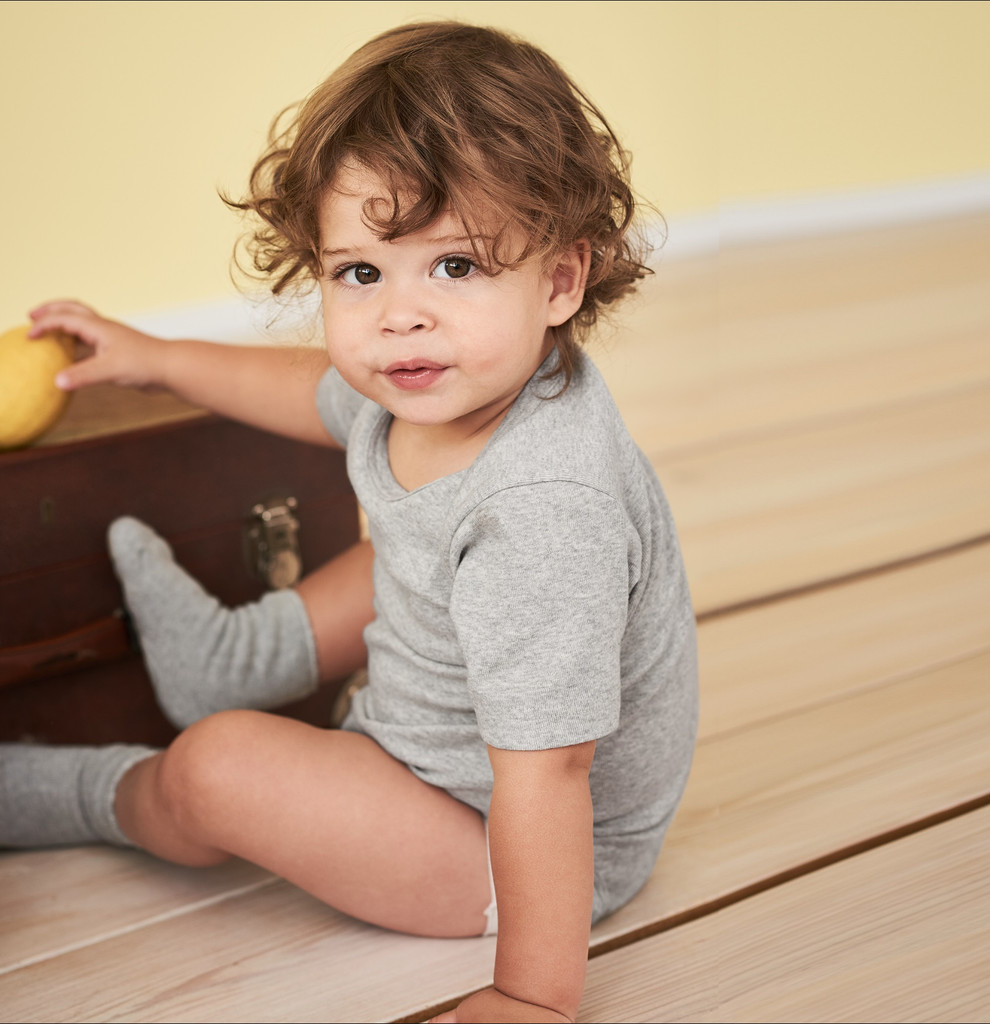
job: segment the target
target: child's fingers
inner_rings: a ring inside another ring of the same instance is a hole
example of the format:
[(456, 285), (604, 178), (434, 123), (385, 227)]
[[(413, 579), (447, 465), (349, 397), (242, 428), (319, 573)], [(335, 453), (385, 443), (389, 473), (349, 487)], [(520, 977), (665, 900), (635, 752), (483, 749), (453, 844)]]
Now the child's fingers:
[(51, 309), (36, 316), (28, 333), (28, 338), (37, 338), (49, 332), (60, 331), (71, 335), (87, 345), (98, 348), (105, 342), (109, 341), (113, 334), (120, 331), (121, 325), (103, 318), (86, 307), (76, 304), (59, 308)]
[(46, 302), (29, 311), (28, 315), (32, 322), (49, 315), (70, 314), (83, 314), (96, 315), (95, 310), (80, 301), (72, 299), (60, 299)]
[(471, 1022), (510, 1021), (528, 1022), (539, 1021), (573, 1023), (572, 1019), (550, 1008), (516, 999), (489, 987), (467, 997), (455, 1008), (430, 1019), (429, 1024), (457, 1024)]
[(98, 322), (86, 314), (70, 311), (48, 311), (33, 318), (31, 328), (28, 333), (29, 338), (37, 338), (47, 333), (61, 331), (72, 335), (89, 344), (95, 344), (99, 334)]
[(98, 344), (96, 340), (82, 337), (96, 348), (93, 354), (73, 363), (58, 374), (55, 379), (56, 386), (63, 390), (70, 391), (100, 383), (113, 383), (127, 387), (146, 387), (155, 383), (142, 350), (118, 338), (111, 344)]
[(92, 357), (72, 364), (58, 373), (54, 379), (56, 387), (64, 391), (74, 391), (98, 383), (102, 383), (113, 379), (112, 375), (108, 375), (100, 360)]
[(152, 384), (153, 367), (148, 357), (155, 340), (115, 321), (105, 319), (79, 302), (50, 303), (37, 310), (28, 337), (37, 338), (49, 332), (60, 331), (72, 336), (91, 350), (87, 356), (61, 371), (54, 380), (61, 390), (71, 391), (97, 383), (110, 382), (129, 387), (144, 387)]

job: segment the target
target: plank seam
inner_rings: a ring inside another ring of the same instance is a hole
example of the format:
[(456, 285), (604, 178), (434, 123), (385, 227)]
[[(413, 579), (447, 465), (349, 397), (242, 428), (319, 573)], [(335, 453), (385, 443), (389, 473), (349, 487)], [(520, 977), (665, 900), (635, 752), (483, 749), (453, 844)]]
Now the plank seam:
[(966, 383), (944, 387), (938, 390), (905, 395), (885, 401), (872, 401), (809, 416), (785, 419), (760, 426), (735, 430), (727, 427), (722, 432), (696, 440), (668, 446), (651, 447), (647, 453), (650, 462), (661, 476), (678, 463), (725, 450), (793, 436), (794, 432), (811, 433), (829, 430), (837, 426), (847, 426), (857, 420), (869, 420), (879, 413), (895, 413), (928, 405), (944, 403), (947, 399), (962, 398), (985, 391), (990, 383), (990, 377), (981, 376)]
[(231, 890), (227, 892), (202, 899), (188, 905), (158, 914), (134, 923), (116, 928), (100, 935), (77, 941), (56, 949), (34, 955), (0, 968), (0, 976), (72, 953), (156, 925), (259, 890), (281, 880), (276, 875)]
[(715, 619), (838, 587), (846, 584), (876, 577), (894, 571), (926, 563), (990, 543), (990, 533), (985, 533), (912, 555), (785, 589), (704, 610), (696, 614), (696, 621), (700, 624)]
[(876, 680), (838, 692), (829, 697), (811, 701), (781, 712), (749, 720), (734, 726), (700, 736), (697, 742), (698, 747), (747, 732), (756, 726), (760, 727), (841, 703), (851, 698), (877, 692), (888, 687), (893, 687), (922, 675), (936, 672), (987, 655), (990, 651), (990, 645), (983, 644), (933, 661), (918, 665)]
[(589, 949), (589, 960), (596, 957), (717, 912), (742, 901), (833, 865), (981, 809), (990, 806), (990, 791), (979, 796), (925, 816), (788, 868), (722, 896), (659, 921), (633, 929), (626, 933), (598, 943)]

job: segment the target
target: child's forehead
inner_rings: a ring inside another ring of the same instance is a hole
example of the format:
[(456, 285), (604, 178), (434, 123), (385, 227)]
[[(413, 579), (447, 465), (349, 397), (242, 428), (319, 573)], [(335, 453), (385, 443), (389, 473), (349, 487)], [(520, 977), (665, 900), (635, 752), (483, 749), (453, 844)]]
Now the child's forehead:
[(384, 211), (400, 210), (415, 203), (417, 196), (414, 186), (386, 180), (373, 169), (353, 161), (347, 161), (341, 166), (324, 191), (320, 201), (320, 213), (321, 229), (325, 231), (331, 224), (338, 225), (344, 222), (367, 222), (367, 212), (378, 216)]
[[(325, 192), (324, 201), (335, 196), (364, 199), (390, 196), (392, 192), (392, 185), (384, 180), (382, 176), (372, 168), (353, 159), (348, 159), (342, 163), (331, 180)], [(400, 189), (398, 193), (410, 192), (410, 189)]]
[[(321, 202), (319, 220), (321, 236), (325, 243), (328, 238), (338, 239), (346, 236), (354, 240), (367, 239), (371, 236), (381, 237), (383, 233), (381, 225), (375, 223), (371, 216), (394, 209), (394, 200), (387, 190), (352, 191), (333, 188), (327, 190)], [(452, 210), (447, 210), (426, 226), (412, 233), (422, 240), (434, 241), (449, 241), (460, 240), (468, 243), (473, 236), (459, 216)]]
[[(325, 243), (329, 235), (372, 233), (380, 236), (382, 225), (394, 216), (397, 220), (418, 198), (417, 186), (385, 179), (376, 170), (352, 160), (342, 164), (321, 198), (319, 211), (320, 233)], [(500, 223), (497, 215), (484, 216), (484, 203), (473, 203), (471, 210), (472, 223), (468, 225), (460, 214), (450, 206), (444, 210), (431, 222), (413, 234), (428, 241), (484, 244), (510, 226)]]

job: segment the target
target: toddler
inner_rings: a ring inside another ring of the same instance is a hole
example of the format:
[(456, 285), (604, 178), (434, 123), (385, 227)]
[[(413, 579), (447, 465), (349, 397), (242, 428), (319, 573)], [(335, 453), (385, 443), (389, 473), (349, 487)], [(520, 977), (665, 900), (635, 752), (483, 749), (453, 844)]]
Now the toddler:
[[(583, 989), (590, 924), (627, 902), (647, 881), (686, 781), (696, 733), (695, 623), (673, 524), (655, 474), (627, 433), (602, 378), (578, 345), (603, 309), (629, 292), (647, 271), (628, 238), (633, 209), (625, 156), (600, 113), (544, 52), (491, 30), (443, 22), (400, 27), (364, 45), (273, 131), (239, 207), (257, 217), (250, 256), (278, 293), (314, 281), (321, 291), (326, 354), (160, 341), (103, 318), (79, 302), (52, 302), (32, 312), (36, 333), (66, 329), (93, 350), (58, 379), (67, 390), (99, 381), (163, 386), (210, 409), (292, 437), (346, 449), (349, 475), (367, 516), (371, 537), (298, 584), (242, 608), (223, 608), (175, 563), (164, 540), (132, 518), (112, 524), (109, 544), (162, 707), (184, 730), (169, 748), (0, 747), (0, 846), (102, 841), (134, 845), (182, 865), (212, 865), (237, 855), (270, 869), (345, 913), (391, 929), (435, 937), (498, 933), (493, 986), (464, 1000), (448, 1020), (573, 1020)], [(324, 730), (257, 710), (294, 699), (366, 662), (368, 677), (340, 730)]]

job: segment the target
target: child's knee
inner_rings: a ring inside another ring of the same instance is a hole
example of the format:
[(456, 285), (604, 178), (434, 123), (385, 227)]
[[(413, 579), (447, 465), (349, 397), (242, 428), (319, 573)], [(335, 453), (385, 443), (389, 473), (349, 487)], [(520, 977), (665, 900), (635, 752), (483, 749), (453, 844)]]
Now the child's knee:
[(197, 722), (179, 734), (166, 751), (159, 767), (157, 785), (159, 798), (179, 828), (191, 834), (200, 835), (221, 817), (225, 808), (229, 808), (233, 789), (243, 785), (245, 761), (252, 748), (252, 739), (267, 717), (257, 712), (236, 710), (219, 712)]

